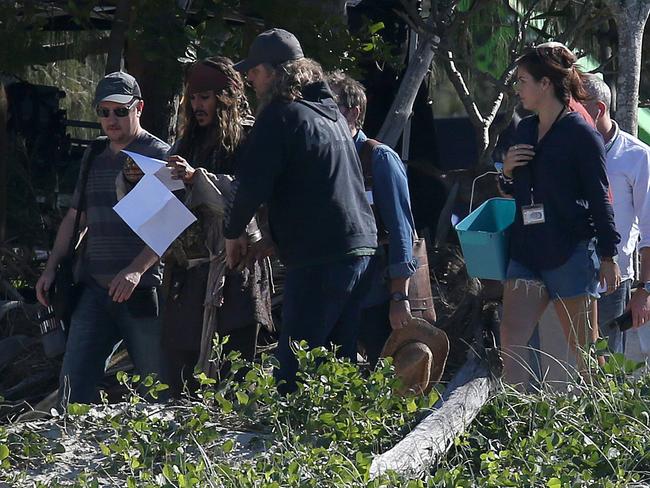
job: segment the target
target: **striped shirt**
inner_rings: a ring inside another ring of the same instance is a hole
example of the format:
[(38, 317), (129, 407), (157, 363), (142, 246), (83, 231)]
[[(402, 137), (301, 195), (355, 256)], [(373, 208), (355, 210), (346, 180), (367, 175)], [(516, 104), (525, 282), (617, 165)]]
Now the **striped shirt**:
[[(122, 152), (114, 153), (108, 145), (103, 152), (90, 161), (90, 169), (85, 194), (85, 202), (83, 208), (86, 213), (86, 224), (88, 229), (83, 258), (83, 281), (96, 283), (106, 288), (114, 276), (132, 263), (145, 247), (144, 243), (119, 216), (112, 208), (117, 203), (116, 186), (116, 177), (121, 170), (127, 156)], [(125, 149), (158, 159), (164, 159), (169, 148), (167, 144), (143, 129)], [(162, 280), (162, 265), (158, 262), (143, 274), (139, 286), (146, 287), (159, 285)], [(78, 181), (72, 202), (72, 208), (80, 208), (80, 182)]]

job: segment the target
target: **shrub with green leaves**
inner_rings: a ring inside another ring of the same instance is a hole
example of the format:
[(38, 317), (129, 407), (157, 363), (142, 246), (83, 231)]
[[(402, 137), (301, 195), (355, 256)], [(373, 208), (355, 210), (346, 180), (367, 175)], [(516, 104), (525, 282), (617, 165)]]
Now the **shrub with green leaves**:
[(643, 482), (650, 483), (650, 450), (647, 443), (650, 438), (650, 375), (634, 379), (627, 374), (639, 366), (617, 354), (594, 376), (589, 384), (582, 382), (572, 385), (569, 392), (564, 394), (543, 391), (524, 395), (507, 386), (493, 401), (486, 405), (470, 430), (458, 440), (445, 461), (429, 481), (435, 486), (475, 487), (540, 486), (552, 488), (569, 487), (624, 487)]
[[(62, 434), (59, 438), (33, 427), (0, 429), (0, 480), (18, 486), (237, 487), (473, 487), (623, 487), (650, 480), (650, 456), (647, 444), (650, 437), (650, 376), (633, 379), (627, 374), (639, 366), (614, 355), (605, 367), (595, 372), (590, 383), (574, 384), (567, 395), (545, 392), (524, 395), (506, 386), (482, 411), (467, 433), (458, 438), (448, 456), (423, 479), (410, 479), (391, 473), (371, 481), (369, 473), (373, 455), (391, 448), (436, 401), (439, 393), (403, 399), (393, 393), (398, 384), (390, 361), (383, 361), (370, 373), (322, 348), (310, 350), (302, 343), (294, 348), (301, 370), (297, 391), (286, 396), (279, 395), (271, 372), (277, 365), (273, 358), (265, 355), (256, 363), (243, 362), (235, 352), (228, 356), (231, 366), (227, 375), (215, 380), (197, 372), (200, 389), (183, 402), (154, 405), (144, 402), (144, 385), (156, 395), (165, 388), (149, 377), (142, 380), (121, 373), (119, 379), (130, 393), (125, 403), (92, 409), (83, 405), (71, 405), (68, 413), (55, 421)], [(73, 480), (52, 476), (33, 480), (34, 467), (55, 473), (56, 463), (79, 446), (93, 454), (84, 462), (85, 470)], [(215, 346), (216, 361), (221, 361), (222, 341)], [(65, 444), (65, 438), (72, 439), (77, 445)]]
[[(241, 360), (238, 353), (232, 353), (226, 358), (230, 363), (229, 374), (216, 380), (198, 372), (196, 376), (202, 387), (189, 400), (164, 406), (147, 404), (144, 400), (143, 385), (156, 395), (165, 387), (149, 377), (141, 380), (121, 372), (118, 379), (129, 392), (126, 403), (93, 409), (85, 405), (70, 405), (66, 416), (60, 420), (63, 429), (94, 440), (95, 453), (86, 473), (74, 483), (78, 486), (100, 486), (108, 481), (123, 486), (225, 486), (229, 487), (266, 486), (380, 486), (390, 478), (369, 481), (369, 469), (373, 454), (389, 449), (415, 423), (417, 412), (431, 407), (439, 397), (435, 389), (429, 395), (404, 399), (393, 393), (398, 385), (390, 360), (382, 361), (374, 371), (368, 372), (322, 348), (310, 349), (303, 343), (294, 348), (300, 367), (298, 390), (286, 396), (279, 395), (271, 371), (277, 364), (272, 357), (264, 355), (259, 362), (251, 363)], [(22, 448), (16, 443), (5, 458), (13, 480), (25, 479), (26, 459), (17, 454)], [(248, 434), (246, 445), (233, 431)], [(219, 361), (223, 343), (217, 343), (215, 350)], [(23, 437), (24, 445), (36, 442)]]

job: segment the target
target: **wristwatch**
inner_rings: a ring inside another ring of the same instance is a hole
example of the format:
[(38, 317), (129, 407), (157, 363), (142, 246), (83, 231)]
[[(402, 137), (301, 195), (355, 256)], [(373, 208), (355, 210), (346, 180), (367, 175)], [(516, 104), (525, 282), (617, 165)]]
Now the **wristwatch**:
[(646, 281), (641, 284), (641, 288), (647, 293), (650, 295), (650, 281)]
[(401, 292), (395, 292), (390, 295), (390, 297), (391, 301), (398, 302), (404, 301), (408, 301), (409, 300), (408, 295), (405, 294)]

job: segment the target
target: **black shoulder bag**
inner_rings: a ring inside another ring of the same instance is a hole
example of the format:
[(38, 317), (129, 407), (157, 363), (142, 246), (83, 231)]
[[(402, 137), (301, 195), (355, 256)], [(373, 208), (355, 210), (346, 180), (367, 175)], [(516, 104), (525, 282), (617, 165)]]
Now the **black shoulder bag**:
[(61, 260), (56, 269), (52, 302), (56, 319), (63, 323), (67, 334), (69, 330), (71, 316), (75, 308), (80, 295), (80, 286), (75, 281), (74, 268), (80, 237), (80, 219), (86, 203), (85, 191), (92, 160), (106, 148), (109, 140), (105, 137), (100, 137), (93, 141), (89, 149), (84, 154), (81, 164), (79, 202), (75, 218), (73, 230), (67, 253)]

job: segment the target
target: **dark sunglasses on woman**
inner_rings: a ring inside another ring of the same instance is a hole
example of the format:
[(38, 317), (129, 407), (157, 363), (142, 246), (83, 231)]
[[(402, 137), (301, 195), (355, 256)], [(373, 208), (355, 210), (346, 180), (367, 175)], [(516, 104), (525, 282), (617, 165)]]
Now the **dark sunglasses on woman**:
[(139, 100), (138, 98), (134, 98), (134, 100), (128, 105), (114, 109), (110, 109), (101, 107), (96, 107), (96, 113), (98, 117), (102, 118), (106, 118), (110, 116), (112, 110), (115, 116), (121, 118), (127, 116), (131, 109), (137, 104)]

